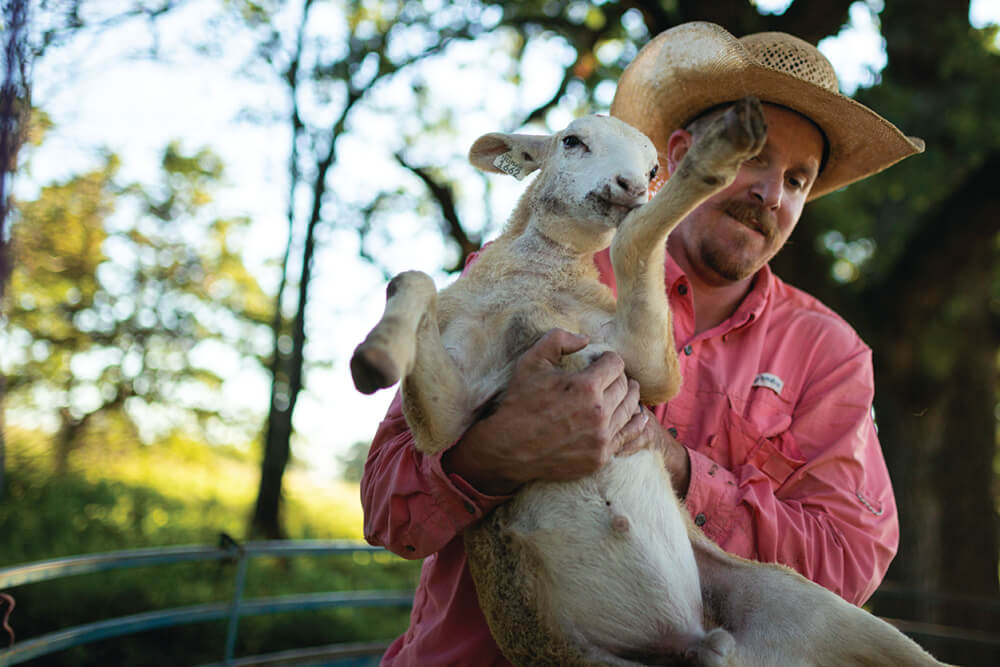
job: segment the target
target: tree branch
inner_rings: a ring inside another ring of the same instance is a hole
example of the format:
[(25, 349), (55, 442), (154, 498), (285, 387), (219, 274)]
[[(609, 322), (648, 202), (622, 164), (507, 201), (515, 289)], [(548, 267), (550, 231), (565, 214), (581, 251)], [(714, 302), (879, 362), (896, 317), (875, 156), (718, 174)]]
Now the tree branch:
[(10, 209), (10, 182), (16, 169), (18, 152), (27, 135), (31, 106), (31, 83), (28, 78), (29, 58), (27, 46), (28, 34), (28, 15), (27, 0), (13, 0), (4, 3), (3, 15), (7, 39), (4, 45), (4, 66), (3, 79), (0, 85), (0, 299), (4, 294), (11, 268), (10, 247), (8, 236), (8, 216)]
[(541, 120), (548, 111), (555, 106), (566, 91), (569, 83), (577, 77), (584, 80), (593, 78), (593, 72), (581, 72), (584, 58), (592, 55), (597, 44), (619, 28), (622, 16), (630, 6), (623, 4), (608, 4), (602, 8), (605, 13), (605, 23), (600, 29), (592, 30), (583, 25), (573, 23), (560, 16), (526, 16), (509, 19), (508, 25), (522, 29), (527, 26), (542, 26), (557, 32), (571, 43), (577, 54), (576, 60), (565, 72), (558, 88), (550, 98), (528, 113), (522, 122), (522, 125)]
[(187, 3), (190, 0), (163, 0), (162, 4), (157, 7), (148, 7), (140, 2), (132, 8), (94, 21), (88, 24), (83, 22), (78, 13), (79, 3), (75, 5), (65, 25), (48, 29), (42, 34), (40, 42), (35, 45), (33, 56), (41, 57), (48, 48), (61, 45), (64, 40), (72, 36), (78, 31), (86, 29), (92, 29), (99, 32), (117, 27), (131, 20), (139, 18), (146, 19), (151, 24), (171, 11)]
[(753, 5), (745, 0), (734, 0), (707, 2), (699, 0), (679, 0), (678, 5), (679, 22), (698, 20), (714, 22), (724, 27), (738, 37), (750, 33), (764, 31), (778, 31), (787, 32), (814, 44), (823, 38), (836, 33), (848, 20), (848, 10), (854, 0), (795, 0), (782, 15), (761, 15)]
[(444, 270), (451, 272), (461, 270), (470, 254), (478, 250), (481, 246), (481, 239), (477, 237), (470, 237), (465, 230), (460, 220), (455, 203), (455, 196), (451, 186), (436, 181), (427, 168), (413, 165), (406, 161), (402, 154), (397, 152), (394, 156), (398, 163), (421, 179), (441, 209), (443, 221), (443, 230), (446, 235), (458, 244), (460, 251), (460, 257), (454, 265)]

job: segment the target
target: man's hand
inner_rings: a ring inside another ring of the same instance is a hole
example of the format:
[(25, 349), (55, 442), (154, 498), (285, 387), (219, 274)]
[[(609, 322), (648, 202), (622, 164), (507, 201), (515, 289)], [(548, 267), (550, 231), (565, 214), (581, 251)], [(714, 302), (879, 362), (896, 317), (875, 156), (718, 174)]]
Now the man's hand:
[(482, 492), (493, 495), (507, 495), (526, 482), (538, 479), (557, 481), (571, 480), (593, 473), (645, 431), (650, 415), (638, 405), (638, 383), (625, 377), (623, 361), (617, 354), (606, 353), (581, 372), (567, 373), (556, 366), (562, 356), (581, 350), (588, 342), (588, 337), (553, 328), (524, 353), (516, 364), (513, 376), (494, 413), (471, 427), (457, 444), (444, 455), (443, 464), (447, 471), (457, 473)]

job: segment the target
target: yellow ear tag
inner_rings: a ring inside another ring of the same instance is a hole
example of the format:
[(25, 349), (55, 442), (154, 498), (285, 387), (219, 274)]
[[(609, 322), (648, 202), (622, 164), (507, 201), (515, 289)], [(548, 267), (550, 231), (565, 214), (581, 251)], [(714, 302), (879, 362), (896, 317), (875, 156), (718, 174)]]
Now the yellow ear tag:
[(512, 176), (519, 181), (524, 179), (526, 175), (522, 164), (516, 160), (511, 152), (509, 152), (497, 156), (493, 161), (493, 165), (502, 172)]

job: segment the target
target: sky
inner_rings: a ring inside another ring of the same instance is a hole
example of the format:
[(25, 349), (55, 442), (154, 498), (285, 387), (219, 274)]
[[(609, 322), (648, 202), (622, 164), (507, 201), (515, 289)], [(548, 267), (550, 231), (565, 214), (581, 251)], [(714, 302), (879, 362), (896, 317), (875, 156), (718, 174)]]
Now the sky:
[[(97, 36), (84, 36), (35, 64), (33, 102), (52, 116), (56, 126), (41, 147), (30, 154), (30, 172), (19, 173), (14, 184), (19, 198), (31, 198), (43, 185), (95, 166), (97, 148), (108, 147), (121, 155), (124, 177), (150, 183), (155, 177), (163, 146), (179, 137), (188, 151), (208, 145), (224, 159), (228, 175), (213, 204), (220, 215), (249, 215), (254, 221), (245, 260), (269, 291), (276, 287), (276, 272), (265, 264), (277, 257), (284, 244), (287, 179), (288, 132), (280, 122), (268, 125), (241, 118), (243, 107), (284, 110), (282, 87), (271, 81), (233, 75), (255, 47), (248, 35), (233, 30), (210, 57), (193, 52), (189, 45), (215, 38), (205, 23), (215, 1), (197, 0), (165, 17), (157, 34), (163, 59), (156, 61), (128, 57), (149, 44), (153, 34), (138, 21)], [(347, 366), (349, 355), (381, 314), (385, 282), (381, 273), (358, 258), (356, 236), (336, 231), (326, 237), (316, 264), (318, 271), (309, 331), (312, 354), (333, 364), (308, 376), (309, 390), (297, 405), (295, 454), (321, 475), (335, 474), (334, 457), (356, 441), (370, 439), (392, 397), (392, 390), (365, 397), (354, 390)], [(482, 87), (483, 46), (463, 46), (426, 66), (423, 78), (444, 98), (462, 109), (458, 153), (485, 131), (517, 129), (506, 126), (517, 112), (545, 99), (557, 84), (566, 53), (557, 43), (541, 43), (527, 54), (530, 79), (517, 90), (500, 85)], [(882, 0), (869, 0), (852, 5), (849, 26), (818, 46), (833, 62), (845, 94), (872, 83), (886, 63), (876, 20)], [(331, 176), (347, 191), (368, 187), (386, 168), (392, 153), (380, 155), (371, 147), (393, 131), (394, 123), (372, 115), (358, 121), (357, 137), (343, 142), (341, 164)], [(447, 279), (438, 269), (448, 254), (433, 230), (414, 228), (401, 219), (395, 237), (379, 248), (380, 259), (394, 271), (415, 268), (430, 272), (441, 285)], [(229, 380), (224, 388), (225, 400), (265, 413), (270, 388), (264, 373), (223, 354), (213, 354), (211, 363)], [(520, 188), (497, 177), (491, 212), (498, 222), (507, 217)], [(974, 0), (969, 16), (974, 26), (1000, 22), (1000, 0)], [(756, 0), (761, 11), (780, 12), (791, 3), (787, 0)], [(460, 175), (472, 188), (481, 187), (470, 169)], [(557, 112), (548, 121), (563, 124), (571, 119), (567, 112)], [(385, 95), (408, 96), (410, 88), (402, 84)]]

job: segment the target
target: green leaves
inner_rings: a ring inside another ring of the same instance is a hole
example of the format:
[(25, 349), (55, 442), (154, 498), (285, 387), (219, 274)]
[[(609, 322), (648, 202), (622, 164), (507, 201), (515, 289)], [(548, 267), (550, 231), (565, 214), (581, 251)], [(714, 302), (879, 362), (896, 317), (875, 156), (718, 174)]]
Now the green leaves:
[[(160, 180), (152, 185), (118, 183), (119, 159), (109, 154), (97, 169), (43, 188), (36, 200), (18, 203), (18, 219), (13, 231), (16, 256), (7, 341), (19, 341), (21, 349), (4, 367), (20, 405), (42, 413), (51, 412), (61, 403), (70, 409), (58, 411), (66, 441), (61, 452), (68, 454), (83, 436), (81, 429), (93, 415), (111, 411), (129, 417), (128, 402), (138, 400), (148, 407), (172, 413), (191, 427), (215, 416), (238, 423), (246, 418), (235, 414), (217, 397), (226, 379), (223, 366), (194, 359), (193, 350), (210, 341), (243, 363), (260, 364), (261, 358), (252, 341), (259, 339), (270, 315), (270, 300), (242, 261), (243, 238), (250, 221), (246, 218), (213, 216), (212, 195), (224, 176), (221, 160), (206, 148), (187, 154), (174, 142), (164, 150)], [(257, 425), (243, 422), (246, 433)]]

